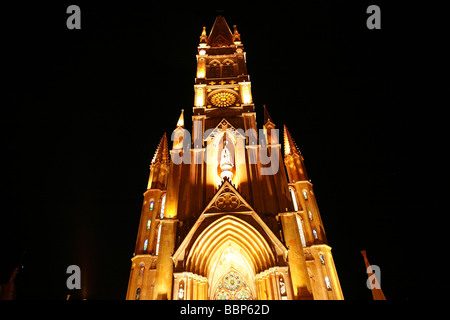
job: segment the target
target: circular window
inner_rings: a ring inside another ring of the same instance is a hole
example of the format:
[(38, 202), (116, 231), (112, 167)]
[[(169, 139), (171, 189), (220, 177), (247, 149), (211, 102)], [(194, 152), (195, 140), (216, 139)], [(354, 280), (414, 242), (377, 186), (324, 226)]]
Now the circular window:
[(209, 101), (210, 99), (211, 104), (217, 107), (228, 107), (234, 105), (237, 101), (237, 94), (234, 92), (230, 90), (231, 91), (220, 90), (222, 91), (217, 91), (212, 93), (210, 96)]

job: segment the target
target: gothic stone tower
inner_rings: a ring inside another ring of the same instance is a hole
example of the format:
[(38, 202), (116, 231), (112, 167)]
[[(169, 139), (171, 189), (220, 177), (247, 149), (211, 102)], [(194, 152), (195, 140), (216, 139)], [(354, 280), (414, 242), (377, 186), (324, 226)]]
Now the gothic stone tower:
[(302, 155), (284, 126), (284, 160), (278, 130), (264, 106), (264, 127), (258, 134), (250, 80), (246, 66), (246, 57), (240, 37), (235, 25), (232, 33), (223, 16), (218, 16), (208, 36), (204, 27), (200, 37), (197, 58), (197, 72), (194, 85), (195, 95), (192, 113), (193, 127), (191, 132), (185, 129), (183, 111), (171, 137), (172, 147), (169, 152), (168, 139), (164, 133), (151, 164), (148, 186), (145, 193), (126, 299), (172, 299), (181, 300), (226, 299), (230, 300), (247, 299), (289, 300), (294, 299), (344, 299), (316, 201), (312, 185), (307, 176)]

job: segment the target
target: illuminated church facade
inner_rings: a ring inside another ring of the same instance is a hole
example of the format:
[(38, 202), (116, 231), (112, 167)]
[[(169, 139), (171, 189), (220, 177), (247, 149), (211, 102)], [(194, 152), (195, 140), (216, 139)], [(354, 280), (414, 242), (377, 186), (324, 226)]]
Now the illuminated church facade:
[(280, 134), (264, 105), (264, 126), (258, 131), (249, 75), (246, 66), (246, 56), (236, 25), (232, 32), (223, 16), (217, 16), (208, 36), (204, 26), (198, 47), (194, 105), (192, 111), (192, 131), (185, 130), (183, 110), (171, 138), (163, 135), (150, 166), (150, 175), (144, 197), (134, 255), (132, 261), (126, 298), (132, 300), (341, 300), (343, 296), (334, 262), (311, 183), (307, 176), (303, 157), (285, 126)]

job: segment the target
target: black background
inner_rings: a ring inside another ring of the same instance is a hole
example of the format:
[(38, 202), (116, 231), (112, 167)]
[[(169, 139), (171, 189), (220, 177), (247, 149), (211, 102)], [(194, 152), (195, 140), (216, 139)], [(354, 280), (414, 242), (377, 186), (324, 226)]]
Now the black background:
[[(436, 105), (425, 91), (425, 86), (435, 79), (427, 74), (437, 63), (440, 53), (423, 21), (430, 7), (363, 1), (259, 2), (253, 5), (238, 3), (223, 4), (192, 2), (180, 6), (175, 3), (97, 3), (61, 1), (57, 3), (19, 3), (2, 9), (3, 85), (1, 127), (2, 164), (0, 282), (4, 283), (17, 265), (22, 266), (16, 282), (18, 299), (65, 299), (68, 293), (75, 299), (124, 299), (150, 162), (163, 133), (171, 134), (181, 110), (185, 110), (186, 129), (191, 127), (197, 45), (203, 25), (209, 31), (220, 8), (230, 27), (236, 24), (244, 44), (259, 128), (263, 123), (262, 105), (266, 104), (277, 127), (287, 126), (305, 158), (308, 174), (312, 181), (345, 299), (371, 300), (361, 249), (367, 250), (369, 261), (381, 268), (381, 285), (387, 299), (441, 299), (445, 280), (435, 273), (441, 257), (443, 216), (437, 204), (440, 186), (432, 182), (445, 171), (433, 172), (436, 140), (442, 136), (435, 120), (446, 116), (430, 109)], [(70, 291), (66, 287), (66, 268), (73, 263), (81, 267), (82, 289)], [(81, 30), (68, 30), (66, 8), (71, 3), (81, 7)], [(372, 3), (381, 7), (381, 30), (368, 30), (366, 9)]]

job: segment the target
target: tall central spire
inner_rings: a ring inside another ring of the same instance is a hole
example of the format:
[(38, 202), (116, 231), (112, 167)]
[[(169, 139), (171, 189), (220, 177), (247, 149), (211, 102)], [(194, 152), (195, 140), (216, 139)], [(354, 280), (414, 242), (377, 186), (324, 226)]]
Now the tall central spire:
[(213, 47), (221, 47), (233, 45), (233, 34), (230, 29), (224, 17), (220, 15), (217, 16), (208, 38), (207, 45)]

